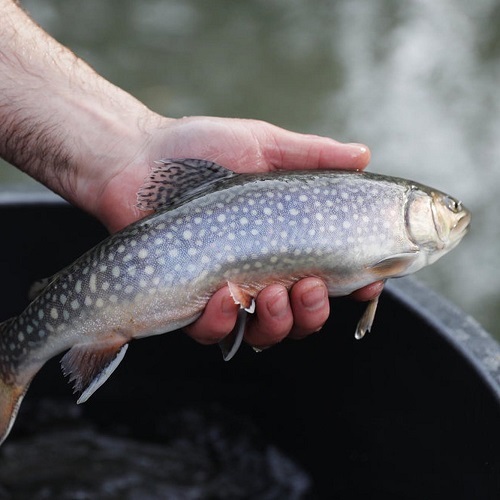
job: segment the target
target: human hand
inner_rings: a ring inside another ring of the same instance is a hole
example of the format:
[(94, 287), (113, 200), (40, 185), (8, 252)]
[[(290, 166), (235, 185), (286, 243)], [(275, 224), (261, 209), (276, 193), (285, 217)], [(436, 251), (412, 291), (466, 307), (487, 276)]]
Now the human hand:
[[(237, 172), (264, 172), (277, 169), (308, 169), (329, 168), (362, 169), (367, 165), (370, 155), (368, 148), (358, 144), (342, 144), (327, 138), (293, 133), (261, 121), (204, 117), (191, 117), (177, 120), (161, 119), (149, 132), (148, 146), (132, 161), (122, 161), (120, 166), (110, 175), (99, 198), (96, 214), (111, 230), (116, 230), (144, 215), (135, 206), (137, 190), (148, 173), (154, 160), (164, 158), (194, 157), (214, 161)], [(261, 292), (256, 301), (256, 314), (249, 323), (245, 336), (247, 343), (262, 348), (275, 344), (287, 336), (294, 338), (302, 338), (320, 329), (329, 315), (328, 293), (323, 282), (316, 278), (307, 278), (296, 283), (289, 293), (281, 284), (270, 285)], [(200, 318), (185, 329), (190, 336), (202, 343), (213, 343), (219, 341), (233, 329), (238, 308), (225, 286), (212, 297)], [(362, 300), (369, 300), (380, 293), (382, 286), (380, 282), (356, 292), (355, 296)]]

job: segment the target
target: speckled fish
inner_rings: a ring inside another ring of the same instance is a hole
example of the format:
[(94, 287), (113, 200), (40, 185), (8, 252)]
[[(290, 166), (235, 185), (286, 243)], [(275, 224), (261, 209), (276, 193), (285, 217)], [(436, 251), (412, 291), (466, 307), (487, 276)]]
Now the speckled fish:
[[(236, 328), (221, 346), (228, 360), (238, 348), (245, 328), (246, 313), (254, 311), (254, 297), (268, 284), (277, 282), (289, 287), (303, 277), (317, 276), (326, 282), (330, 296), (344, 296), (375, 281), (409, 274), (435, 261), (456, 246), (467, 231), (471, 215), (460, 202), (441, 192), (408, 180), (362, 172), (342, 171), (283, 171), (265, 174), (237, 174), (211, 162), (184, 159), (160, 161), (138, 193), (138, 207), (155, 212), (109, 237), (46, 282), (22, 314), (0, 324), (0, 443), (4, 440), (12, 427), (18, 408), (31, 380), (47, 360), (67, 350), (60, 364), (84, 402), (105, 381), (121, 361), (131, 340), (176, 330), (196, 320), (215, 291), (228, 284), (231, 293), (241, 312)], [(356, 337), (360, 338), (371, 327), (377, 304), (375, 299), (368, 306), (357, 327)]]

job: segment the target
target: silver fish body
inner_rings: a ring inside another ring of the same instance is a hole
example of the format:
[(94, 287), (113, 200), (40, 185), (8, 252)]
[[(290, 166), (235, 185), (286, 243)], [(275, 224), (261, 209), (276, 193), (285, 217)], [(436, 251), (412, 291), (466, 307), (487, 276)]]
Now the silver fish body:
[(86, 400), (106, 379), (122, 359), (130, 340), (171, 331), (192, 323), (201, 313), (214, 292), (229, 283), (234, 299), (250, 312), (254, 296), (269, 283), (278, 282), (288, 287), (303, 277), (316, 276), (324, 280), (331, 296), (343, 296), (375, 281), (412, 273), (436, 260), (458, 244), (467, 230), (471, 215), (461, 204), (446, 194), (407, 180), (360, 172), (332, 171), (279, 172), (266, 174), (235, 174), (217, 165), (199, 160), (165, 160), (152, 174), (139, 196), (141, 208), (157, 210), (153, 214), (109, 237), (52, 278), (22, 313), (0, 325), (0, 442), (8, 435), (23, 396), (32, 378), (47, 360), (64, 351), (68, 351), (62, 359), (63, 370), (75, 383), (75, 389), (82, 392), (79, 402)]

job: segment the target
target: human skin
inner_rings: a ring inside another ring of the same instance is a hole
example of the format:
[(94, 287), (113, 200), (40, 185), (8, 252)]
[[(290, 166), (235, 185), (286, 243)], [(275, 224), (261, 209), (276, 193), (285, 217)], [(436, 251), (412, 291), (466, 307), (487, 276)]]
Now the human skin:
[[(97, 217), (112, 233), (145, 216), (136, 206), (136, 194), (155, 161), (162, 158), (190, 157), (211, 160), (237, 172), (263, 172), (279, 169), (312, 169), (325, 168), (364, 169), (370, 160), (369, 148), (361, 144), (343, 144), (329, 138), (291, 132), (262, 121), (208, 117), (187, 117), (176, 119), (160, 116), (131, 95), (103, 78), (82, 60), (44, 31), (12, 0), (0, 0), (0, 156), (73, 204)], [(295, 284), (289, 293), (281, 284), (270, 285), (261, 292), (256, 301), (256, 312), (247, 328), (245, 339), (249, 344), (262, 348), (270, 346), (287, 337), (302, 338), (320, 329), (329, 315), (329, 301), (324, 283), (316, 278), (306, 278)], [(231, 331), (236, 322), (237, 307), (225, 286), (212, 297), (200, 318), (184, 330), (200, 343), (215, 343)], [(381, 292), (383, 283), (377, 282), (354, 293), (358, 300), (370, 300)]]

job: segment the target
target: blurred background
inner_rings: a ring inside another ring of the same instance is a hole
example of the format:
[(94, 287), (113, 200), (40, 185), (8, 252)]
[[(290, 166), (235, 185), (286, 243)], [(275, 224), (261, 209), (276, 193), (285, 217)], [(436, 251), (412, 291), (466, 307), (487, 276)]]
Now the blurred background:
[[(298, 0), (90, 0), (22, 0), (22, 4), (43, 28), (89, 63), (105, 77), (133, 94), (157, 112), (174, 118), (192, 114), (258, 118), (295, 131), (327, 135), (342, 141), (364, 142), (372, 149), (371, 171), (406, 177), (433, 186), (461, 199), (473, 213), (472, 230), (458, 248), (431, 267), (417, 273), (417, 277), (474, 316), (487, 330), (500, 340), (500, 273), (498, 261), (500, 252), (499, 190), (500, 186), (500, 2), (496, 0), (318, 0), (314, 1)], [(0, 189), (44, 189), (3, 162), (0, 166)]]

